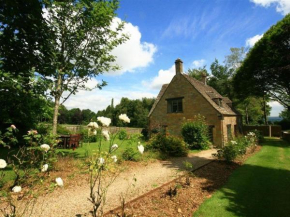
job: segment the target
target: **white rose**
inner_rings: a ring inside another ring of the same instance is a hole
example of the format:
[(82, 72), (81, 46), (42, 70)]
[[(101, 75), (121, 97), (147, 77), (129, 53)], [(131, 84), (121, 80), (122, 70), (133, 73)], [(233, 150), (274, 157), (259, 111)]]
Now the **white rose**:
[(2, 169), (6, 167), (7, 165), (6, 161), (4, 159), (0, 159), (0, 169)]
[(55, 179), (57, 185), (61, 187), (64, 185), (63, 180), (59, 177)]
[(21, 192), (22, 189), (21, 186), (14, 186), (12, 189), (12, 190), (14, 193), (18, 193)]

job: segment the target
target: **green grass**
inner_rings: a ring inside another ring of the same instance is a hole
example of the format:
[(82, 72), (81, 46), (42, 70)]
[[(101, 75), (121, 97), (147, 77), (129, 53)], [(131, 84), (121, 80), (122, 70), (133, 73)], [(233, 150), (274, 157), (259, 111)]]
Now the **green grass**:
[(189, 153), (195, 153), (193, 154), (201, 152), (203, 150), (189, 150)]
[(262, 145), (262, 150), (247, 160), (243, 166), (234, 171), (226, 185), (219, 190), (209, 199), (204, 202), (200, 207), (198, 211), (194, 213), (193, 217), (232, 217), (236, 216), (259, 217), (273, 217), (277, 216), (282, 217), (290, 216), (290, 205), (289, 201), (290, 195), (290, 145), (280, 140), (281, 139), (268, 138)]
[[(95, 143), (84, 143), (79, 147), (74, 150), (72, 149), (58, 149), (59, 152), (62, 152), (68, 155), (72, 155), (75, 157), (81, 158), (89, 156), (98, 151), (99, 147), (99, 143), (97, 142), (93, 142)], [(131, 147), (135, 150), (138, 151), (137, 146), (138, 146), (137, 141), (135, 145), (135, 143), (130, 144), (129, 141), (130, 140), (123, 140), (115, 139), (114, 143), (112, 144), (116, 144), (118, 145), (118, 149), (113, 153), (120, 157), (121, 155), (125, 149)], [(104, 152), (108, 152), (109, 150), (110, 145), (110, 141), (108, 141), (102, 140), (101, 151)]]
[[(158, 153), (146, 152), (142, 155), (139, 153), (137, 148), (139, 139), (135, 141), (137, 142), (132, 143), (128, 142), (131, 140), (123, 140), (115, 139), (113, 143), (114, 144), (118, 144), (118, 149), (112, 153), (117, 156), (120, 161), (122, 154), (126, 148), (132, 147), (136, 152), (136, 159), (140, 160), (145, 161), (159, 157)], [(96, 143), (84, 143), (79, 147), (74, 150), (72, 149), (57, 149), (57, 151), (61, 157), (63, 155), (66, 156), (70, 156), (74, 158), (85, 158), (92, 155), (92, 154), (97, 152), (99, 148), (99, 143), (95, 142)], [(8, 165), (5, 169), (1, 169), (0, 173), (1, 172), (4, 172), (5, 175), (2, 181), (5, 183), (6, 182), (15, 178), (15, 174), (13, 170), (12, 169), (11, 165)], [(5, 148), (1, 148), (0, 151), (0, 159), (4, 159), (7, 161), (9, 157), (16, 153), (18, 149), (14, 149), (10, 150)], [(104, 152), (108, 152), (109, 150), (110, 145), (110, 141), (108, 141), (102, 140), (101, 151)], [(143, 145), (142, 141), (140, 141)]]

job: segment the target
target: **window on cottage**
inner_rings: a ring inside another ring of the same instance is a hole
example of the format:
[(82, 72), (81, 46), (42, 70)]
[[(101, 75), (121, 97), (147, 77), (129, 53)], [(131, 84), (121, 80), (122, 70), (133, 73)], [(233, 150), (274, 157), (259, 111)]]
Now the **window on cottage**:
[(213, 100), (219, 107), (223, 107), (222, 99), (220, 98), (214, 98)]
[(167, 99), (167, 112), (170, 113), (182, 113), (183, 111), (183, 109), (182, 98), (176, 98), (172, 99)]
[(209, 125), (208, 128), (208, 135), (210, 142), (214, 143), (213, 142), (213, 133), (214, 125)]
[(231, 138), (232, 140), (232, 133), (231, 128), (231, 124), (228, 124), (227, 127), (227, 134), (228, 142)]

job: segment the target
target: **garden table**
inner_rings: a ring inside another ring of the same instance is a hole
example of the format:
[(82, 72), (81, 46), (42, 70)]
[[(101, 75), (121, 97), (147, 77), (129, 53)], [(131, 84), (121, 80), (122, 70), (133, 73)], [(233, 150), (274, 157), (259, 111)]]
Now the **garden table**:
[(59, 143), (62, 148), (67, 148), (68, 143), (69, 145), (70, 135), (61, 135), (57, 138), (61, 140), (61, 142)]

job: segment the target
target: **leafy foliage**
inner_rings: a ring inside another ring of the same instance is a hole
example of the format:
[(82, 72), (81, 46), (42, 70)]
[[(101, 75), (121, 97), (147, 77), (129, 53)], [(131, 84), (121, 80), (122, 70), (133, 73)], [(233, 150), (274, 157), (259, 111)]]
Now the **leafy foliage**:
[(52, 111), (50, 106), (50, 102), (44, 97), (44, 93), (46, 88), (46, 84), (42, 81), (36, 77), (35, 79), (33, 72), (26, 75), (30, 77), (23, 76), (20, 72), (17, 76), (10, 73), (5, 72), (0, 69), (0, 77), (2, 78), (0, 81), (0, 102), (2, 102), (0, 109), (0, 129), (5, 129), (8, 125), (15, 124), (22, 134), (28, 130), (35, 127), (37, 122), (44, 120), (49, 120), (52, 114)]
[(129, 148), (126, 148), (122, 154), (122, 158), (125, 160), (130, 161), (138, 161), (139, 158), (138, 157), (139, 153), (131, 147), (127, 147)]
[(188, 144), (190, 149), (208, 149), (209, 147), (208, 127), (205, 122), (205, 118), (201, 116), (195, 116), (193, 121), (189, 121), (183, 124), (181, 132), (185, 142)]
[(207, 78), (207, 84), (215, 89), (219, 93), (223, 96), (229, 98), (233, 103), (233, 105), (243, 116), (244, 121), (247, 125), (252, 124), (267, 124), (267, 117), (270, 113), (270, 107), (267, 103), (269, 99), (268, 95), (264, 93), (259, 97), (250, 97), (252, 96), (242, 97), (238, 96), (237, 92), (233, 84), (233, 77), (241, 65), (245, 57), (246, 53), (246, 49), (243, 47), (239, 48), (230, 48), (231, 53), (225, 57), (224, 63), (222, 64), (216, 59), (210, 66), (210, 73), (204, 68), (194, 69), (189, 69), (187, 74), (198, 80), (201, 80), (201, 73), (208, 74), (212, 74)]
[(200, 80), (203, 78), (201, 77), (205, 75), (207, 76), (209, 75), (206, 69), (206, 66), (204, 66), (202, 67), (190, 69), (188, 69), (188, 75), (198, 80)]
[(150, 149), (156, 150), (168, 156), (176, 157), (187, 156), (188, 152), (188, 150), (187, 146), (183, 140), (177, 137), (171, 136), (165, 136), (164, 134), (160, 133), (153, 135), (151, 139), (149, 140), (147, 148)]
[(278, 122), (279, 126), (280, 124), (282, 128), (282, 130), (289, 130), (290, 128), (290, 111), (285, 109), (286, 110), (284, 110), (280, 113), (280, 117), (284, 118), (282, 120)]
[[(91, 79), (101, 73), (118, 69), (118, 66), (114, 65), (115, 57), (110, 53), (114, 48), (124, 42), (128, 37), (120, 32), (123, 27), (123, 22), (117, 20), (115, 12), (120, 4), (117, 0), (107, 1), (98, 0), (58, 1), (34, 0), (23, 3), (23, 1), (10, 1), (6, 0), (0, 7), (1, 14), (0, 19), (1, 30), (0, 39), (0, 55), (2, 60), (1, 67), (5, 72), (8, 72), (15, 76), (21, 72), (24, 78), (30, 78), (30, 72), (37, 72), (46, 83), (55, 102), (53, 122), (53, 133), (56, 134), (58, 110), (59, 105), (69, 98), (73, 94), (82, 89), (88, 90), (85, 84)], [(95, 85), (100, 88), (107, 84), (105, 82)], [(68, 94), (61, 103), (61, 99), (66, 90)], [(25, 84), (30, 83), (26, 80)]]
[(118, 136), (119, 140), (125, 140), (127, 137), (128, 136), (126, 130), (123, 129), (118, 132)]
[(61, 105), (59, 110), (58, 123), (63, 124), (74, 124), (78, 125), (83, 124), (87, 125), (88, 123), (97, 117), (95, 112), (91, 111), (90, 109), (86, 109), (82, 110), (78, 108), (74, 108), (69, 110), (63, 105)]
[(289, 41), (290, 29), (290, 14), (288, 14), (280, 21), (269, 29), (250, 51), (246, 58), (234, 77), (234, 87), (241, 97), (254, 96), (262, 96), (266, 93), (270, 95), (271, 98), (279, 102), (290, 111), (290, 85), (289, 87), (290, 79), (289, 67), (290, 51)]
[(49, 102), (45, 100), (45, 91), (47, 88), (47, 83), (42, 81), (40, 77), (34, 74), (35, 71), (39, 72), (50, 67), (51, 52), (50, 51), (51, 45), (48, 40), (49, 31), (42, 16), (42, 7), (45, 3), (41, 0), (40, 1), (34, 0), (27, 1), (15, 0), (16, 1), (2, 0), (0, 6), (0, 55), (1, 59), (0, 66), (0, 75), (1, 79), (0, 84), (0, 100), (1, 104), (0, 113), (0, 129), (2, 130), (11, 124), (15, 124), (22, 134), (31, 128), (34, 128), (38, 121), (47, 120), (51, 117), (52, 112), (49, 106)]
[(117, 126), (124, 126), (124, 123), (117, 118), (121, 114), (127, 114), (130, 118), (130, 123), (126, 126), (133, 127), (142, 127), (142, 128), (147, 126), (147, 117), (154, 103), (155, 99), (147, 98), (142, 98), (140, 101), (139, 99), (135, 100), (131, 100), (127, 98), (122, 98), (119, 104), (115, 107), (112, 105), (108, 106), (105, 110), (99, 111), (96, 116), (102, 116), (111, 117), (112, 119), (112, 125)]
[(233, 140), (229, 141), (227, 145), (218, 151), (217, 156), (220, 159), (224, 159), (227, 163), (232, 162), (239, 156), (246, 154), (247, 150), (247, 149), (254, 148), (258, 141), (257, 138), (256, 134), (254, 132), (250, 132), (247, 136), (244, 136), (236, 138), (236, 140)]

